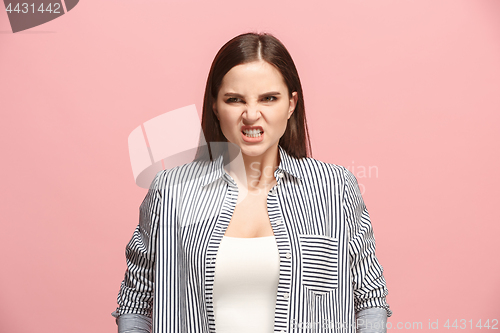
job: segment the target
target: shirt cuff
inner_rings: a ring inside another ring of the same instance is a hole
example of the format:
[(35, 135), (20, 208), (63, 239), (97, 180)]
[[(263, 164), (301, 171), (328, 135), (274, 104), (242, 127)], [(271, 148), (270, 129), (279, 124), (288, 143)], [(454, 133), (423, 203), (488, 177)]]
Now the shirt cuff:
[(383, 308), (379, 308), (375, 307), (371, 308), (364, 309), (356, 313), (356, 323), (357, 333), (387, 333), (387, 311)]
[(116, 311), (111, 314), (116, 318), (116, 322), (118, 326), (118, 333), (151, 333), (152, 329), (152, 318), (145, 315), (131, 313), (119, 315), (116, 317), (117, 314)]

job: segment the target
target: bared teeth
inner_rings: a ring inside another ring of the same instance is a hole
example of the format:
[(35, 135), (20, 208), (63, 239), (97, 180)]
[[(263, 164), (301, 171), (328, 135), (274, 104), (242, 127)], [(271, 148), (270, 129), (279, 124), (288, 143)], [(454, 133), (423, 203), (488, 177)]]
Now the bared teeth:
[(251, 137), (258, 137), (262, 135), (262, 132), (259, 130), (244, 130), (243, 132), (246, 136)]

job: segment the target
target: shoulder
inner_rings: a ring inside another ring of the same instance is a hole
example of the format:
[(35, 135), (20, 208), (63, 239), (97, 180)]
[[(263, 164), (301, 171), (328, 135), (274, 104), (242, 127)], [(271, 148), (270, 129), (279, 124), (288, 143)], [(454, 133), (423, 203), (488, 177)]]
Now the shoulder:
[(203, 179), (210, 167), (210, 161), (198, 161), (197, 160), (187, 163), (168, 169), (164, 170), (160, 170), (155, 176), (152, 182), (151, 188), (152, 187), (159, 190), (174, 187), (181, 185), (191, 184), (195, 181)]
[(325, 162), (312, 158), (303, 158), (303, 170), (305, 182), (306, 185), (314, 187), (314, 191), (323, 190), (334, 193), (339, 197), (342, 202), (352, 205), (363, 204), (362, 198), (357, 179), (353, 173), (347, 168), (341, 165)]
[(307, 157), (299, 160), (298, 159), (304, 178), (312, 182), (324, 181), (326, 179), (332, 180), (337, 183), (343, 184), (349, 176), (347, 175), (351, 172), (348, 169), (341, 165), (325, 162), (311, 157)]

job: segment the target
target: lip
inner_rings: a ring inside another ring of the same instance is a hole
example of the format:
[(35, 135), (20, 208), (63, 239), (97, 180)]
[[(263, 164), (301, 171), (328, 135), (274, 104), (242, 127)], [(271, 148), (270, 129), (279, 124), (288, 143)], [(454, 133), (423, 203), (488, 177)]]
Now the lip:
[(245, 131), (246, 130), (259, 130), (263, 133), (264, 133), (263, 128), (260, 126), (242, 126), (241, 128), (241, 132)]
[[(264, 132), (260, 126), (243, 126), (241, 129), (241, 138), (242, 138), (244, 142), (251, 143), (263, 142), (261, 141), (264, 140)], [(246, 134), (242, 132), (245, 130), (247, 130), (248, 129), (257, 129), (261, 131), (262, 133), (261, 135), (255, 138), (251, 138), (251, 137), (244, 135)]]

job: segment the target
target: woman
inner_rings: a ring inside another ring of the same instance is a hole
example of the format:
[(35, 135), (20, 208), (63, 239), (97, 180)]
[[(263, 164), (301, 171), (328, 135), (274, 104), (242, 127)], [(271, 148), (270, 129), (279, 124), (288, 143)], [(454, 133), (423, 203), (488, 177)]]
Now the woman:
[(375, 243), (372, 226), (355, 177), (344, 167), (319, 161), (309, 157), (310, 149), (301, 84), (293, 60), (281, 42), (270, 34), (247, 33), (237, 36), (224, 45), (215, 57), (208, 78), (203, 105), (202, 126), (208, 145), (200, 149), (194, 162), (157, 173), (140, 208), (140, 221), (126, 250), (128, 268), (118, 295), (119, 308), (114, 312), (120, 332), (204, 332), (208, 333), (249, 332), (292, 332), (306, 330), (313, 332), (385, 332), (386, 317), (392, 314), (385, 300), (387, 293), (382, 267), (375, 256)]

